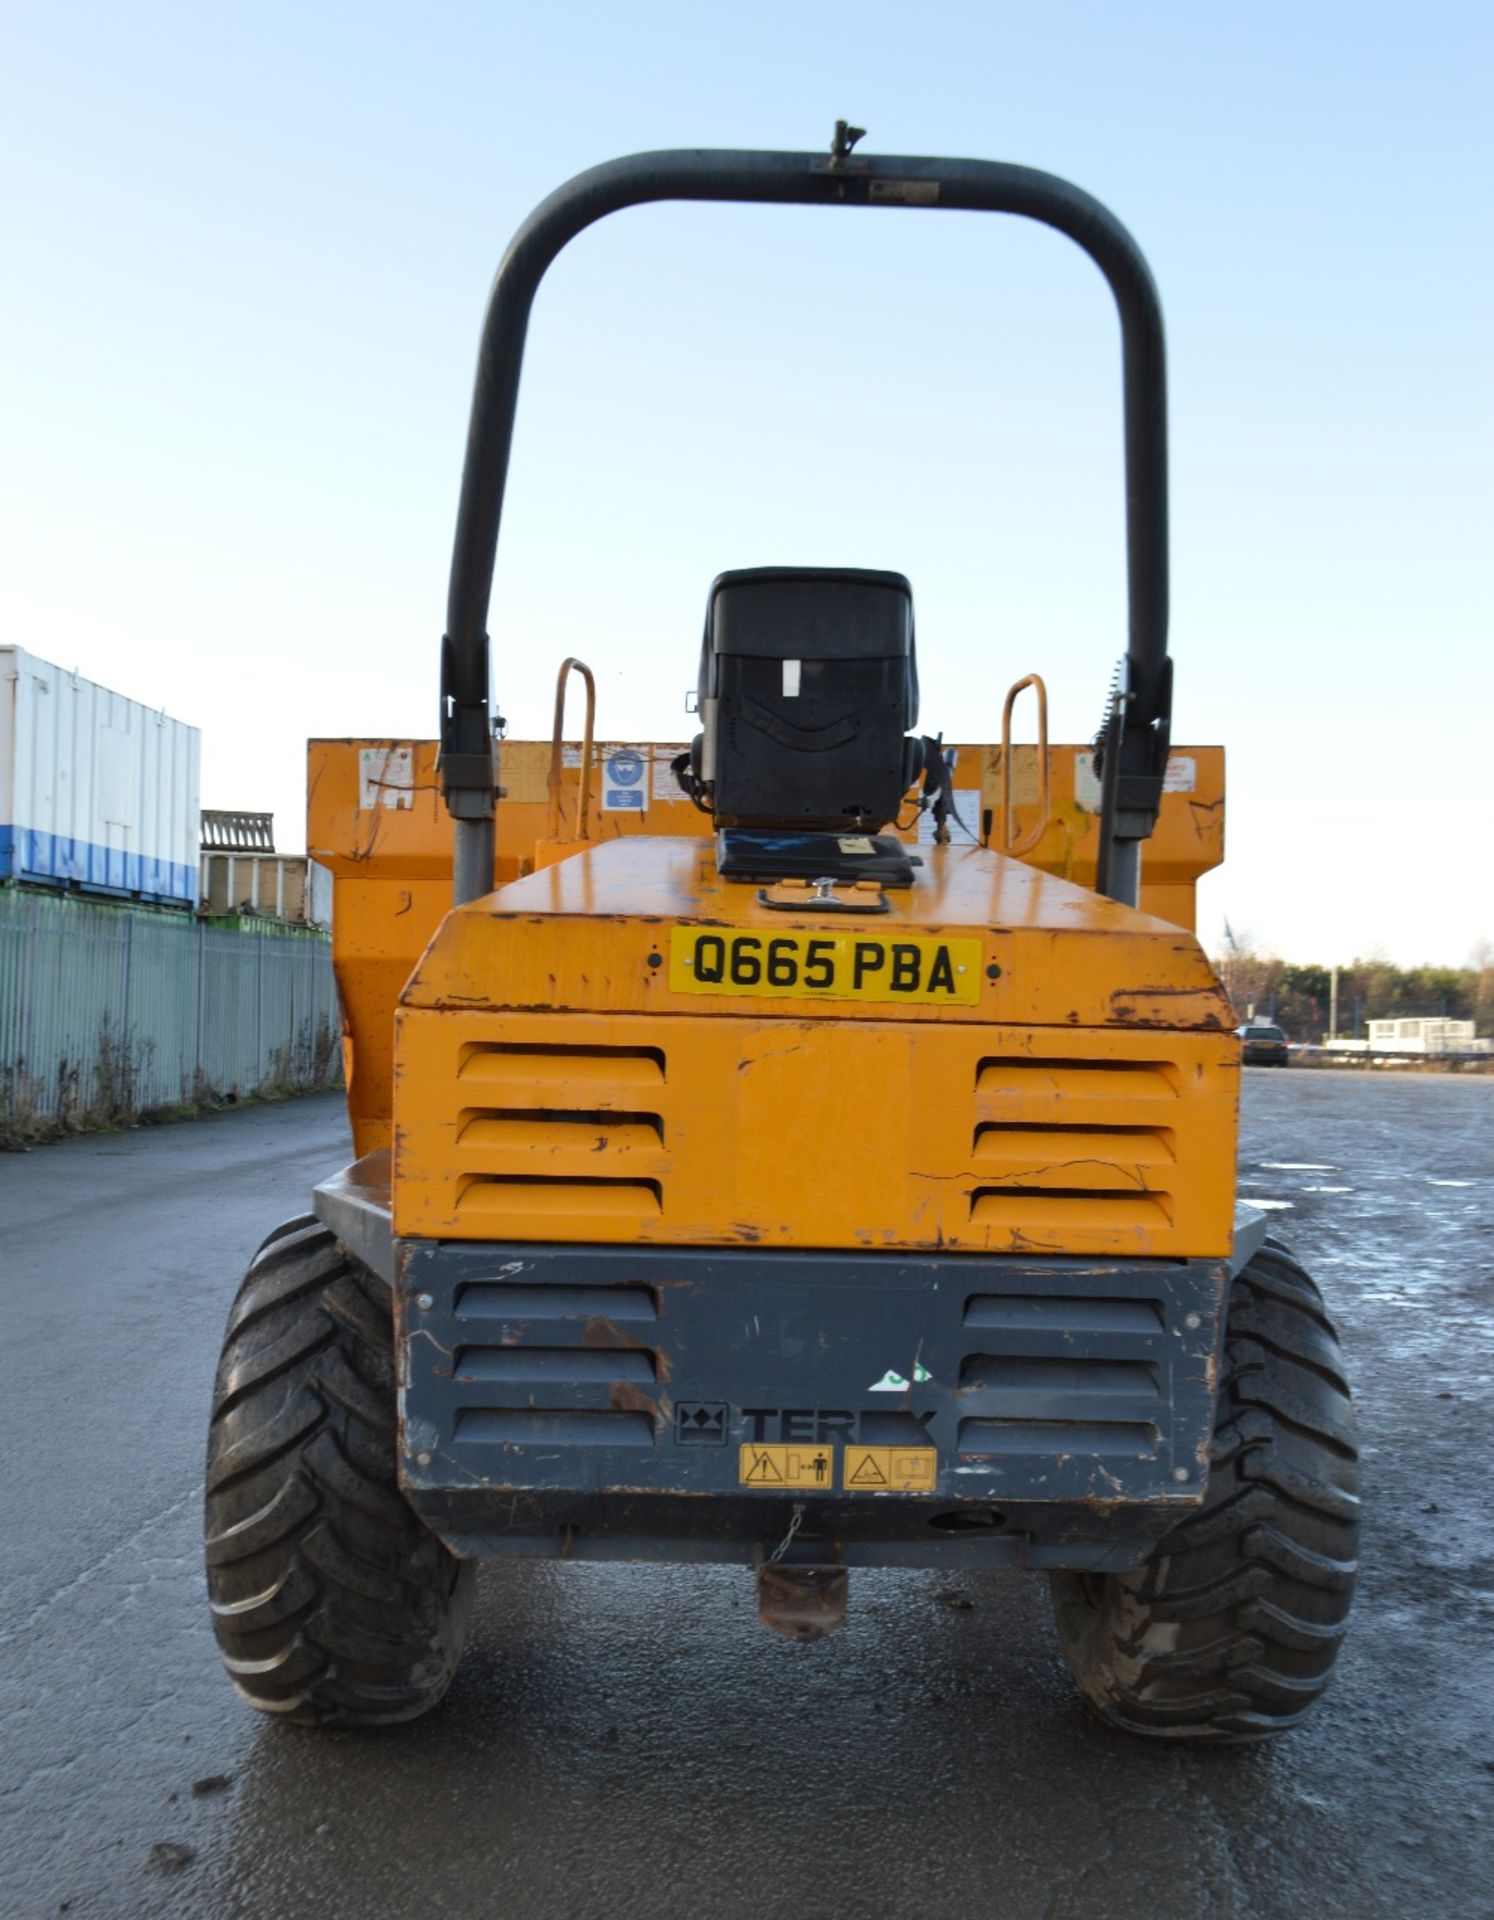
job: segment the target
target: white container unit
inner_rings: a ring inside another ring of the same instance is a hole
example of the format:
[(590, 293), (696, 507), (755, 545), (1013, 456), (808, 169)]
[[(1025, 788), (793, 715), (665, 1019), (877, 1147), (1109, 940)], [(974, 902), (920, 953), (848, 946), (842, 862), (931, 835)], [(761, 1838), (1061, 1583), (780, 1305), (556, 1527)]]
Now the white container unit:
[(200, 731), (10, 645), (0, 646), (0, 878), (193, 907), (198, 897)]
[(212, 915), (253, 914), (329, 931), (332, 923), (332, 874), (307, 856), (278, 855), (271, 853), (233, 852), (212, 849), (201, 854), (200, 910)]
[(1436, 1017), (1404, 1018), (1372, 1020), (1368, 1024), (1368, 1045), (1371, 1050), (1436, 1055), (1488, 1051), (1489, 1043), (1475, 1039), (1475, 1021)]

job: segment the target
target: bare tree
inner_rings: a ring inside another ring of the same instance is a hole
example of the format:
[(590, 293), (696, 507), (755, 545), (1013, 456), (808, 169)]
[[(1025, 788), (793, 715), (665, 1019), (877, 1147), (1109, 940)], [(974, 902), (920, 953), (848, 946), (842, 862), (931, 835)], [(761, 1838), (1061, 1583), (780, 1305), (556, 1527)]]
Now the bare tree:
[(1237, 1018), (1240, 1022), (1266, 1011), (1281, 977), (1282, 963), (1278, 957), (1264, 955), (1257, 948), (1250, 932), (1245, 929), (1237, 933), (1226, 919), (1224, 925), (1224, 952), (1213, 961)]

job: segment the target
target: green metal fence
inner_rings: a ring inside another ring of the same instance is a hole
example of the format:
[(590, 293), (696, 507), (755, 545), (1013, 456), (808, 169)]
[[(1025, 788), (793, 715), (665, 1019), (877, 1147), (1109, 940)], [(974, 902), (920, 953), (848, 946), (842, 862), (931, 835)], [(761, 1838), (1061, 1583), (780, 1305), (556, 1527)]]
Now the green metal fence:
[(321, 932), (254, 922), (199, 920), (187, 913), (109, 905), (22, 888), (0, 887), (0, 1141), (125, 1121), (184, 1105), (340, 1085), (339, 1020), (329, 941)]

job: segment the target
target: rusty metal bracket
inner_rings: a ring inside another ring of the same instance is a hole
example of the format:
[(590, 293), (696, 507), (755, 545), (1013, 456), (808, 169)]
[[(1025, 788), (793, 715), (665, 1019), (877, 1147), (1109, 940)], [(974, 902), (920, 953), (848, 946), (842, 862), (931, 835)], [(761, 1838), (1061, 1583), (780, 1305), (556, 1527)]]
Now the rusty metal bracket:
[(760, 1624), (798, 1644), (810, 1644), (829, 1637), (847, 1624), (849, 1573), (844, 1565), (801, 1564), (768, 1560), (758, 1568), (758, 1616)]

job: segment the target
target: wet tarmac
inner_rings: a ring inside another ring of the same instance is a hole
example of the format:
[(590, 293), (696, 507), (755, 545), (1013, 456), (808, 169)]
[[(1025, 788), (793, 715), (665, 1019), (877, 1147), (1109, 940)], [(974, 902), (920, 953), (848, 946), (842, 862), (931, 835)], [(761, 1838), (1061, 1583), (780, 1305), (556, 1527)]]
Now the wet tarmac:
[(858, 1574), (848, 1630), (819, 1648), (795, 1648), (755, 1626), (750, 1578), (739, 1570), (521, 1566), (484, 1571), (471, 1650), (445, 1707), (425, 1724), (371, 1735), (325, 1735), (273, 1725), (239, 1705), (223, 1679), (207, 1622), (199, 1564), (199, 1477), (207, 1401), (225, 1309), (247, 1254), (346, 1150), (340, 1105), (326, 1098), (0, 1157), (0, 1278), (8, 1318), (0, 1371), (3, 1694), (0, 1707), (0, 1913), (10, 1916), (608, 1916), (695, 1920), (961, 1915), (1016, 1920), (1494, 1916), (1494, 1421), (1494, 1079), (1247, 1071), (1241, 1179), (1326, 1287), (1358, 1388), (1370, 1528), (1356, 1621), (1335, 1687), (1308, 1723), (1271, 1748), (1195, 1755), (1150, 1749), (1092, 1723), (1069, 1692), (1039, 1580), (1021, 1575)]

